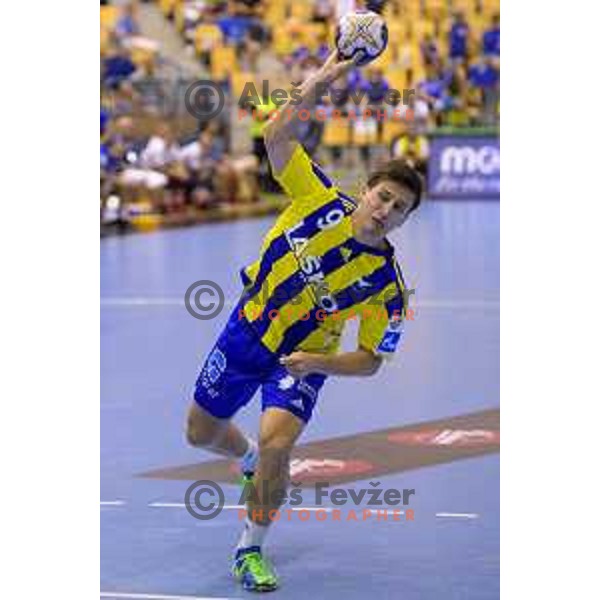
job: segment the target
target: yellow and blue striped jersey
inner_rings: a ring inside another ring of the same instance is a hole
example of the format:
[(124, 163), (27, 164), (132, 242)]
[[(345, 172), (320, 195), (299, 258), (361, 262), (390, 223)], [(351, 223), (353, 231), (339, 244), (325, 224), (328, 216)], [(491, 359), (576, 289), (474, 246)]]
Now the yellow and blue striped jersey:
[(404, 298), (405, 284), (392, 247), (386, 239), (387, 249), (378, 249), (361, 243), (354, 238), (351, 216), (357, 205), (356, 201), (337, 189), (316, 163), (312, 162), (299, 143), (278, 179), (293, 202), (280, 216), (264, 240), (258, 260), (241, 271), (245, 290), (242, 300), (243, 314), (252, 325), (266, 347), (275, 354), (287, 354), (299, 350), (320, 353), (335, 353), (338, 349), (345, 322), (352, 318), (360, 318), (359, 346), (378, 355), (389, 355), (394, 352), (400, 338), (405, 309)]

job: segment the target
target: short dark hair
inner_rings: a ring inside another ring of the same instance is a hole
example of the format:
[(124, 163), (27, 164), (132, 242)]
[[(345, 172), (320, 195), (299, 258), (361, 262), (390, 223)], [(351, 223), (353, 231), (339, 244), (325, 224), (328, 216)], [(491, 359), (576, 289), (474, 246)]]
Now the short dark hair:
[(420, 205), (423, 187), (423, 184), (421, 176), (412, 165), (403, 159), (392, 159), (381, 167), (370, 174), (367, 180), (367, 186), (369, 190), (381, 182), (387, 180), (392, 181), (414, 193), (415, 200), (409, 212), (414, 211)]

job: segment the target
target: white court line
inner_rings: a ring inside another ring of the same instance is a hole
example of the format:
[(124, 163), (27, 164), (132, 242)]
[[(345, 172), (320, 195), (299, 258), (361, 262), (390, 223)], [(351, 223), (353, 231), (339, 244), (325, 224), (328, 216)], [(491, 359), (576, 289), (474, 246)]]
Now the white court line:
[[(415, 300), (411, 307), (412, 309), (417, 311), (421, 308), (428, 309), (476, 309), (499, 310), (500, 306), (500, 300), (467, 299), (463, 300), (424, 299), (422, 300)], [(177, 297), (104, 297), (100, 299), (101, 306), (114, 307), (124, 307), (165, 306), (177, 306), (184, 307), (184, 299)], [(237, 301), (226, 301), (226, 306), (231, 308), (237, 305)]]
[[(439, 512), (434, 514), (438, 518), (471, 519), (476, 519), (481, 516), (476, 513), (461, 513)], [(282, 510), (291, 510), (296, 512), (303, 511), (315, 512), (318, 511), (332, 512), (334, 510), (341, 510), (345, 507), (318, 506), (314, 507), (295, 507), (285, 508)], [(186, 503), (164, 502), (151, 502), (146, 505), (152, 508), (174, 508), (181, 509), (186, 507)], [(124, 506), (127, 502), (120, 500), (113, 501), (101, 501), (100, 506)], [(224, 505), (222, 510), (234, 510), (245, 509), (246, 505)], [(396, 510), (396, 506), (382, 506), (375, 509), (371, 507), (370, 510)], [(400, 514), (404, 514), (404, 511), (398, 511)]]
[(100, 597), (103, 598), (140, 600), (237, 600), (234, 598), (207, 597), (191, 596), (177, 596), (169, 595), (147, 594), (134, 593), (112, 592), (100, 592)]
[(102, 306), (130, 307), (141, 306), (184, 306), (184, 302), (183, 298), (153, 297), (105, 297), (100, 300)]
[[(173, 503), (153, 502), (148, 504), (149, 507), (158, 508), (184, 508), (186, 507), (185, 503)], [(333, 508), (327, 507), (294, 507), (286, 510), (300, 511), (303, 510), (310, 511), (314, 511), (323, 510), (330, 513)], [(244, 509), (247, 507), (244, 505), (224, 505), (222, 510), (235, 510)]]
[[(153, 502), (148, 504), (149, 507), (158, 508), (185, 508), (187, 504), (183, 503), (177, 503), (157, 502)], [(229, 510), (244, 508), (244, 506), (240, 505), (224, 505), (222, 509), (231, 509)]]
[(479, 518), (479, 515), (475, 513), (451, 513), (439, 512), (441, 513), (436, 513), (435, 517), (442, 518), (455, 518), (470, 519), (474, 519)]

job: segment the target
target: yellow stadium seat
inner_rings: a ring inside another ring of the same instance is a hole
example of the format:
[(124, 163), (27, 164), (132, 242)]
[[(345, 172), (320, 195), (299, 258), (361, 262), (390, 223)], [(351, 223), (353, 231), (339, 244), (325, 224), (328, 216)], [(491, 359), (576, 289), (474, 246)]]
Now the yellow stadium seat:
[(323, 134), (323, 144), (326, 146), (348, 146), (351, 141), (350, 123), (345, 119), (333, 119), (329, 118), (325, 123), (325, 126)]
[(287, 36), (280, 35), (274, 38), (273, 49), (277, 56), (284, 56), (291, 53), (293, 50), (293, 45), (290, 40)]
[(177, 4), (181, 4), (181, 0), (159, 0), (159, 6), (163, 14), (168, 17), (173, 15)]
[(370, 146), (377, 143), (377, 122), (374, 120), (364, 120), (358, 119), (353, 122), (353, 144), (356, 146)]
[(386, 71), (391, 68), (395, 65), (395, 58), (394, 53), (391, 48), (387, 48), (386, 51), (371, 63), (373, 67), (382, 69)]
[(430, 20), (420, 19), (414, 23), (413, 27), (414, 39), (417, 43), (426, 35), (433, 35), (435, 28), (434, 22)]
[(316, 51), (323, 36), (327, 35), (327, 28), (325, 24), (321, 23), (311, 23), (306, 25), (302, 32), (303, 42), (311, 51)]
[(148, 64), (152, 62), (154, 53), (144, 48), (134, 47), (131, 50), (131, 58), (134, 63), (138, 66), (143, 66)]
[(281, 25), (286, 19), (287, 8), (285, 3), (280, 1), (275, 0), (270, 2), (269, 2), (265, 9), (264, 19), (268, 24), (273, 25)]
[(500, 5), (499, 0), (483, 0), (483, 13), (487, 16), (491, 16), (495, 13), (500, 13)]
[[(413, 87), (420, 81), (424, 78), (426, 74), (424, 65), (419, 61), (414, 67), (412, 73), (412, 83), (410, 83), (410, 86)], [(406, 85), (409, 86), (409, 82), (407, 82)]]
[(101, 26), (106, 28), (110, 30), (114, 28), (115, 25), (118, 18), (118, 11), (117, 7), (108, 5), (109, 6), (100, 6), (100, 22)]
[(404, 121), (398, 120), (389, 120), (384, 122), (382, 142), (386, 145), (390, 145), (394, 138), (405, 133), (406, 127)]
[[(152, 212), (153, 206), (149, 203), (144, 206), (145, 212), (131, 216), (131, 222), (134, 228), (140, 231), (153, 231), (159, 228), (163, 220), (163, 216)], [(138, 205), (137, 209), (141, 210)]]
[(402, 91), (406, 85), (406, 71), (403, 69), (395, 68), (391, 68), (386, 71), (386, 77), (388, 80), (390, 87), (397, 90)]
[(387, 23), (388, 29), (388, 39), (390, 43), (400, 44), (405, 39), (406, 33), (406, 25), (402, 22), (395, 21)]
[(488, 28), (490, 20), (482, 15), (475, 15), (469, 18), (469, 24), (471, 29), (471, 33), (478, 44), (484, 31)]
[(475, 4), (473, 0), (453, 0), (453, 11), (462, 11), (466, 14), (470, 14), (475, 9)]
[(298, 22), (296, 19), (287, 23), (274, 37), (274, 49), (277, 55), (281, 56), (289, 54), (303, 44), (306, 38), (307, 24)]
[(402, 4), (402, 9), (404, 18), (419, 19), (421, 15), (420, 0), (405, 0)]
[(398, 53), (398, 49), (403, 44), (406, 37), (406, 26), (402, 23), (388, 23), (388, 47), (386, 52), (391, 54), (393, 57), (397, 57)]
[(291, 4), (291, 17), (299, 20), (299, 21), (307, 23), (311, 20), (313, 8), (311, 2), (296, 1)]
[(426, 7), (429, 13), (434, 12), (445, 12), (447, 8), (447, 4), (446, 0), (426, 0)]
[(105, 55), (110, 45), (110, 31), (105, 27), (101, 27), (100, 32), (100, 52), (101, 56)]
[(174, 13), (175, 27), (180, 33), (184, 31), (185, 19), (185, 13), (184, 6), (183, 2), (177, 2), (174, 8)]
[(256, 81), (257, 75), (249, 72), (232, 71), (230, 78), (232, 93), (236, 100), (240, 98), (245, 87), (248, 82), (253, 82), (257, 92), (260, 95), (262, 88), (260, 82)]

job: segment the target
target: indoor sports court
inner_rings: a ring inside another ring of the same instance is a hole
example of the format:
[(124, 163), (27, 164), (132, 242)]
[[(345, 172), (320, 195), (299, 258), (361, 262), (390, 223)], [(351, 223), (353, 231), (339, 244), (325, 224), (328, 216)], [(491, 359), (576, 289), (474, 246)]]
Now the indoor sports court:
[[(317, 516), (311, 484), (317, 477), (347, 490), (374, 487), (415, 490), (409, 503), (413, 519), (385, 520), (362, 516), (362, 507), (341, 506), (342, 519), (302, 520), (298, 509), (275, 526), (266, 544), (283, 583), (273, 598), (403, 598), (407, 600), (496, 599), (499, 593), (499, 202), (487, 200), (427, 201), (392, 238), (409, 287), (416, 290), (410, 301), (414, 314), (394, 359), (374, 378), (331, 378), (325, 385), (312, 420), (294, 452), (291, 477), (303, 481), (303, 518)], [(182, 430), (198, 369), (240, 293), (239, 268), (252, 260), (274, 217), (103, 239), (101, 243), (101, 597), (109, 599), (241, 598), (248, 595), (229, 577), (228, 561), (241, 527), (239, 508), (240, 491), (232, 466), (208, 453), (187, 447)], [(186, 489), (200, 478), (217, 480), (225, 492), (225, 507), (215, 519), (203, 522), (189, 515), (184, 500)], [(184, 295), (191, 283), (205, 278), (218, 282), (226, 296), (225, 308), (214, 320), (195, 320), (184, 307)], [(261, 402), (256, 399), (236, 417), (243, 430), (256, 432)], [(351, 507), (359, 513), (357, 520), (345, 520)], [(330, 516), (334, 505), (324, 501), (320, 507)]]

